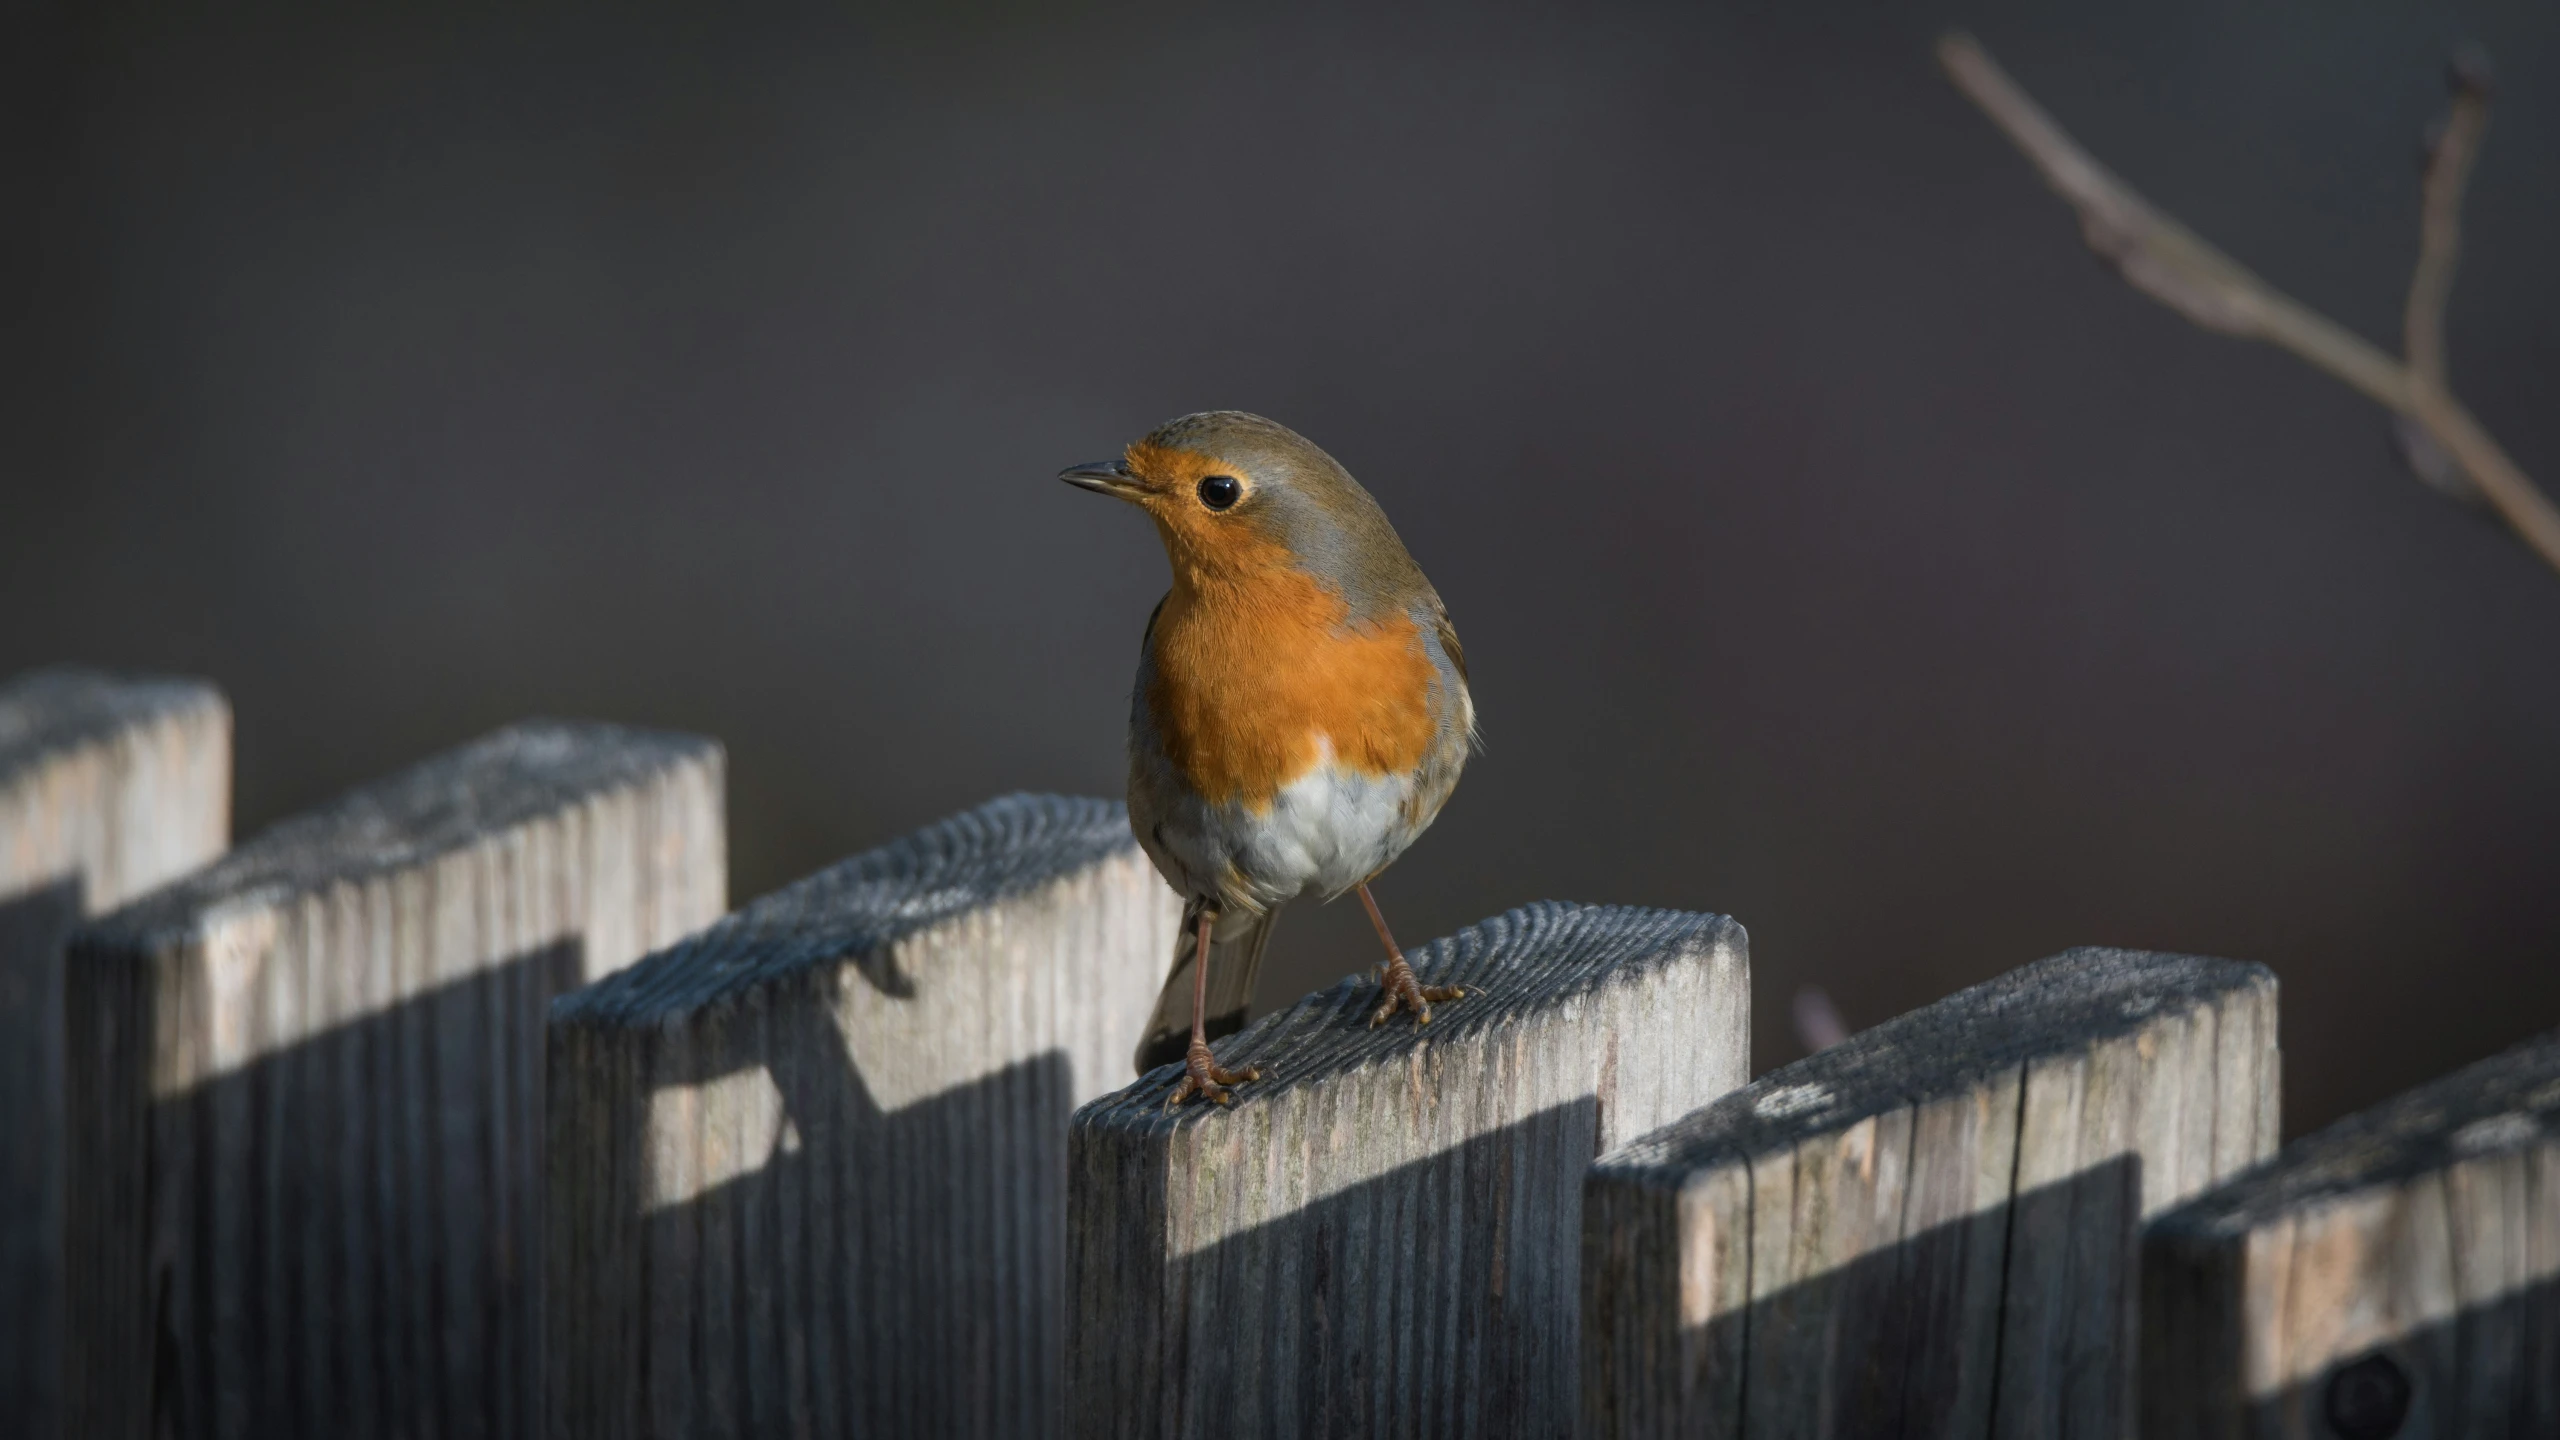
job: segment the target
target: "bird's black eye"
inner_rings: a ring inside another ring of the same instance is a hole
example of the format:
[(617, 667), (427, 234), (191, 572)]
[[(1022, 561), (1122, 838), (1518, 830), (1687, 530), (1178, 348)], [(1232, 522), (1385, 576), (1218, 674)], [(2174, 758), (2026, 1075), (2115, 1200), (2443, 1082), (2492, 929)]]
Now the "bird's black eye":
[(1237, 503), (1242, 494), (1242, 485), (1235, 477), (1213, 474), (1202, 479), (1197, 488), (1197, 494), (1204, 505), (1214, 511), (1223, 511)]

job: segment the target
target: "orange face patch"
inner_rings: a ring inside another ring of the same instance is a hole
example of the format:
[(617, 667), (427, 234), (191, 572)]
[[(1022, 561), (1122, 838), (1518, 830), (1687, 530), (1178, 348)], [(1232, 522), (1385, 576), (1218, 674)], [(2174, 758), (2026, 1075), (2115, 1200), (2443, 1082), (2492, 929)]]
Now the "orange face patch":
[[(1155, 520), (1178, 571), (1186, 554), (1193, 563), (1219, 568), (1268, 564), (1279, 549), (1241, 514), (1209, 511), (1198, 498), (1199, 481), (1212, 474), (1242, 475), (1240, 468), (1199, 452), (1138, 443), (1129, 446), (1124, 457), (1130, 472), (1147, 485), (1150, 493), (1137, 502)], [(1276, 557), (1285, 562), (1285, 550)]]
[(1403, 773), (1421, 765), (1436, 730), (1427, 699), (1434, 672), (1416, 624), (1405, 614), (1354, 627), (1342, 596), (1296, 566), (1288, 549), (1239, 516), (1207, 511), (1193, 493), (1201, 476), (1234, 471), (1196, 452), (1133, 445), (1127, 456), (1130, 469), (1155, 490), (1143, 505), (1156, 520), (1173, 568), (1173, 585), (1155, 623), (1152, 641), (1155, 673), (1146, 700), (1169, 759), (1197, 790), (1214, 803), (1241, 801), (1259, 808), (1317, 762), (1329, 741), (1336, 764), (1373, 774)]

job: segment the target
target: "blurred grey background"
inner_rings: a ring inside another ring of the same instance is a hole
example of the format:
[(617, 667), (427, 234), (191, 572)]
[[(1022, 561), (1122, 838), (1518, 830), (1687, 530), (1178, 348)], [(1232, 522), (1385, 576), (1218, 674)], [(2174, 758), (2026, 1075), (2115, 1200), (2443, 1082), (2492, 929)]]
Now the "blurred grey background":
[[(240, 832), (526, 713), (592, 715), (714, 733), (731, 754), (734, 893), (742, 899), (998, 791), (1116, 792), (1134, 646), (1165, 566), (1138, 517), (1050, 479), (1180, 411), (1249, 407), (1316, 437), (1375, 491), (1449, 602), (1467, 643), (1491, 750), (1379, 894), (1411, 942), (1539, 896), (1723, 909), (1752, 932), (1761, 1067), (1794, 1057), (1788, 996), (1819, 983), (1858, 1027), (2075, 942), (2185, 949), (2266, 961), (2283, 975), (2289, 1123), (2295, 1131), (2560, 1021), (2560, 577), (2401, 470), (2374, 408), (2283, 354), (2200, 334), (2097, 267), (2020, 157), (1935, 72), (1928, 41), (1962, 24), (2135, 185), (2296, 295), (2393, 347), (2415, 234), (2416, 148), (2453, 41), (2485, 41), (2502, 77), (2451, 321), (2456, 386), (2531, 474), (2560, 484), (2560, 6), (2373, 4), (1808, 4), (1517, 9), (968, 6), (756, 17), (431, 6), (291, 21), (82, 6), (23, 21), (10, 57), (14, 377), (0, 401), (0, 673), (58, 659), (208, 674), (237, 704)], [(1266, 1004), (1371, 963), (1354, 905), (1284, 922)]]

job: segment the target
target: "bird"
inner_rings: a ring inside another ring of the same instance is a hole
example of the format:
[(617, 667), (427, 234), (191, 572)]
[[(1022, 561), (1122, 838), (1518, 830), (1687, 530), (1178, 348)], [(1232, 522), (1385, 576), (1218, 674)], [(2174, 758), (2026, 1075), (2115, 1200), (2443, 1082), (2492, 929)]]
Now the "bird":
[(1154, 521), (1172, 576), (1143, 633), (1128, 725), (1128, 811), (1134, 836), (1183, 903), (1182, 926), (1170, 972), (1135, 1057), (1140, 1075), (1179, 1057), (1185, 1066), (1166, 1108), (1196, 1097), (1223, 1105), (1260, 1070), (1219, 1067), (1210, 1042), (1240, 1029), (1280, 908), (1304, 897), (1326, 902), (1356, 890), (1385, 950), (1372, 1028), (1403, 1012), (1427, 1026), (1433, 1004), (1464, 999), (1464, 987), (1421, 985), (1371, 893), (1371, 883), (1431, 825), (1449, 798), (1478, 739), (1465, 655), (1444, 604), (1372, 496), (1326, 451), (1278, 422), (1238, 410), (1178, 416), (1125, 447), (1121, 459), (1069, 466), (1061, 481), (1133, 504)]

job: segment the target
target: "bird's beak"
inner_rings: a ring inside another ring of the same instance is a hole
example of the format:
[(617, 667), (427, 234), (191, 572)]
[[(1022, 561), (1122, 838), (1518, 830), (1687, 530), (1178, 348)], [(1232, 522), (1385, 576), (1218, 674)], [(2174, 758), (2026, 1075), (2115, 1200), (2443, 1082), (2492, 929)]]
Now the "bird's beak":
[(1149, 493), (1148, 488), (1133, 475), (1124, 463), (1117, 461), (1101, 461), (1074, 466), (1062, 471), (1058, 478), (1073, 486), (1127, 501), (1135, 501)]

